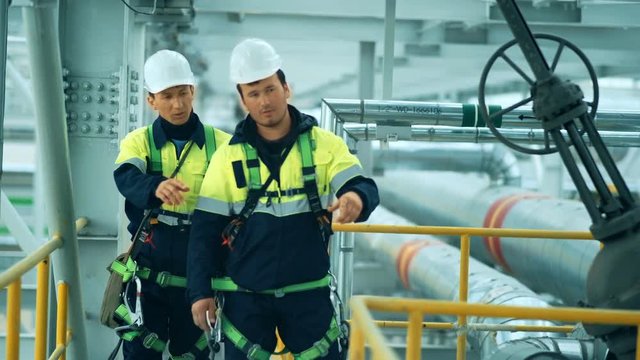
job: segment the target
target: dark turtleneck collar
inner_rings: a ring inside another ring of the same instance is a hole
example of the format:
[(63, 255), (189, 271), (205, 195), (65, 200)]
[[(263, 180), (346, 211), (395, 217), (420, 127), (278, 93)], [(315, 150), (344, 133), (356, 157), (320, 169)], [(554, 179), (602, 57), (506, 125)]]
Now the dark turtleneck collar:
[[(317, 120), (311, 116), (300, 112), (298, 109), (291, 105), (288, 105), (288, 109), (292, 122), (290, 132), (282, 139), (274, 141), (276, 142), (285, 141), (293, 138), (297, 138), (298, 134), (303, 133), (310, 130), (313, 126), (317, 126)], [(233, 135), (229, 143), (231, 145), (239, 143), (246, 142), (255, 147), (260, 137), (257, 132), (257, 126), (254, 120), (249, 113), (245, 119), (237, 124)]]
[(174, 125), (159, 115), (153, 124), (153, 131), (154, 141), (157, 149), (161, 149), (169, 139), (184, 140), (188, 140), (192, 139), (201, 149), (204, 146), (205, 142), (204, 128), (198, 116), (193, 111), (187, 121), (187, 122), (181, 125)]

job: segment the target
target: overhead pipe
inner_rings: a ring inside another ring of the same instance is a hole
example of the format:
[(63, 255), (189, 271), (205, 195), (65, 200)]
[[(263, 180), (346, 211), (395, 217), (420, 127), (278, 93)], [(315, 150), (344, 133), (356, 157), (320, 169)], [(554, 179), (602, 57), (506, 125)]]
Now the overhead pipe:
[(385, 170), (402, 169), (409, 169), (439, 171), (450, 171), (486, 173), (493, 184), (516, 186), (521, 186), (521, 174), (517, 159), (513, 153), (502, 144), (442, 144), (418, 143), (402, 144), (398, 143), (386, 150), (373, 149), (373, 165), (374, 173), (380, 173)]
[[(481, 127), (458, 127), (431, 125), (392, 126), (376, 124), (354, 124), (348, 123), (343, 126), (345, 132), (356, 141), (370, 141), (374, 140), (389, 141), (405, 140), (416, 141), (441, 142), (488, 143), (494, 143), (499, 141), (491, 132), (489, 128)], [(508, 140), (521, 144), (544, 145), (546, 141), (543, 129), (531, 129), (503, 128), (499, 131)], [(640, 132), (610, 131), (598, 131), (606, 146), (613, 147), (640, 147)], [(592, 145), (588, 138), (584, 138), (584, 143), (588, 146)], [(566, 132), (562, 129), (561, 133), (566, 137)]]
[[(396, 272), (404, 287), (413, 291), (421, 297), (444, 300), (458, 300), (460, 281), (459, 273), (460, 253), (458, 249), (430, 236), (400, 234), (358, 233), (355, 238), (357, 251), (368, 253), (392, 272)], [(556, 334), (537, 332), (482, 331), (471, 328), (466, 335), (469, 343), (480, 350), (482, 360), (512, 359), (528, 359), (531, 355), (552, 354), (558, 359), (587, 360), (603, 359), (601, 345), (591, 340), (581, 340), (569, 338), (551, 338)], [(544, 308), (551, 306), (536, 294), (515, 279), (471, 258), (469, 259), (468, 302), (485, 304), (538, 307)], [(496, 325), (553, 326), (552, 322), (539, 320), (505, 319), (474, 317), (469, 317), (469, 322), (490, 327)], [(371, 216), (368, 222), (410, 226), (414, 224), (382, 207), (378, 207)], [(514, 357), (503, 357), (504, 354), (518, 355)], [(444, 317), (449, 321), (455, 321), (455, 318)]]
[[(381, 203), (394, 212), (420, 225), (434, 225), (480, 227), (568, 230), (588, 231), (591, 222), (582, 202), (559, 199), (513, 187), (489, 187), (486, 180), (460, 173), (432, 173), (416, 171), (388, 171), (385, 176), (376, 178), (381, 197)], [(552, 294), (568, 305), (573, 306), (583, 300), (586, 293), (586, 280), (587, 272), (601, 246), (598, 241), (486, 237), (471, 239), (471, 254), (479, 260), (502, 268), (534, 291)]]
[(57, 1), (49, 0), (36, 1), (30, 6), (23, 7), (23, 16), (27, 38), (36, 116), (39, 145), (38, 149), (43, 171), (49, 233), (59, 235), (63, 240), (63, 246), (52, 254), (53, 260), (54, 276), (59, 280), (65, 281), (73, 293), (69, 298), (69, 328), (73, 330), (74, 336), (67, 353), (71, 359), (89, 359), (81, 289), (78, 245), (74, 222), (75, 216), (72, 192), (68, 137), (67, 137), (63, 87), (63, 80), (57, 21)]
[[(457, 127), (485, 127), (484, 121), (478, 110), (478, 104), (447, 103), (356, 99), (322, 99), (321, 107), (325, 107), (336, 116), (338, 121), (344, 123), (377, 124), (386, 123), (400, 125), (431, 125)], [(595, 120), (596, 128), (603, 131), (640, 132), (640, 112), (623, 110), (598, 110)], [(497, 127), (527, 129), (540, 129), (540, 122), (535, 117), (531, 108), (523, 107), (511, 111), (495, 121)], [(500, 105), (489, 105), (489, 112), (493, 113), (502, 109)]]

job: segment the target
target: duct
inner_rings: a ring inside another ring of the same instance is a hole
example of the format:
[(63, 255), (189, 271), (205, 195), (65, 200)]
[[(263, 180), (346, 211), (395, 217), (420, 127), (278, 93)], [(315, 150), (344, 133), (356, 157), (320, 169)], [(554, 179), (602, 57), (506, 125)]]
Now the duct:
[[(358, 252), (363, 251), (369, 253), (372, 257), (396, 272), (406, 287), (416, 292), (422, 297), (445, 300), (457, 300), (459, 292), (459, 270), (460, 254), (459, 250), (430, 236), (423, 236), (399, 234), (358, 233), (356, 237), (356, 247)], [(550, 338), (551, 333), (517, 332), (500, 332), (471, 330), (467, 337), (470, 345), (479, 348), (482, 360), (513, 359), (529, 359), (522, 350), (526, 350), (528, 355), (544, 353), (556, 355), (558, 359), (602, 359), (596, 356), (596, 344), (591, 340), (580, 340), (568, 338)], [(515, 279), (470, 258), (469, 264), (468, 301), (472, 303), (519, 306), (549, 307), (548, 303)], [(467, 322), (484, 325), (513, 325), (546, 326), (555, 325), (551, 322), (542, 320), (503, 319), (493, 318), (469, 317)], [(377, 207), (368, 222), (410, 226), (415, 225), (381, 207)], [(584, 350), (580, 357), (565, 357), (560, 355), (569, 354), (576, 348)], [(550, 350), (540, 345), (548, 343), (563, 344)], [(504, 357), (503, 354), (518, 354), (518, 357)], [(452, 317), (444, 317), (449, 321), (457, 321)]]
[[(407, 140), (437, 142), (459, 142), (478, 143), (497, 142), (498, 140), (491, 132), (489, 128), (479, 127), (459, 127), (428, 125), (394, 126), (370, 124), (344, 124), (344, 131), (355, 140), (362, 141), (378, 140), (387, 141)], [(499, 130), (506, 139), (521, 145), (544, 145), (546, 141), (543, 129), (527, 129), (503, 128)], [(640, 147), (640, 132), (608, 131), (598, 131), (605, 145), (609, 147)], [(592, 146), (591, 141), (585, 137), (584, 141), (587, 146)], [(567, 138), (566, 132), (562, 130), (563, 137)]]
[(374, 167), (374, 172), (381, 173), (385, 170), (402, 169), (412, 169), (438, 171), (478, 172), (488, 174), (492, 184), (508, 185), (517, 187), (521, 185), (521, 175), (517, 160), (513, 153), (502, 144), (443, 144), (415, 143), (406, 144), (398, 143), (388, 149), (383, 150), (373, 149)]
[[(339, 122), (348, 123), (371, 124), (420, 125), (459, 127), (485, 127), (484, 121), (478, 111), (478, 104), (444, 103), (401, 101), (337, 99), (322, 99), (322, 105), (335, 115)], [(599, 131), (640, 132), (640, 112), (634, 111), (625, 111), (601, 110), (596, 113), (595, 123)], [(540, 129), (540, 121), (535, 118), (531, 108), (521, 107), (502, 116), (501, 128)], [(488, 105), (492, 113), (501, 108), (497, 105)]]
[[(391, 171), (376, 179), (381, 197), (381, 203), (391, 210), (421, 225), (545, 229), (587, 231), (591, 223), (583, 204), (577, 201), (558, 199), (512, 187), (487, 187), (486, 180), (468, 174), (452, 173), (431, 173), (415, 171)], [(471, 251), (474, 257), (486, 263), (499, 266), (522, 282), (534, 291), (553, 294), (569, 305), (576, 305), (586, 295), (586, 277), (591, 264), (599, 249), (599, 241), (501, 238), (497, 237), (475, 238), (471, 240)]]
[(52, 254), (52, 261), (55, 278), (67, 282), (74, 296), (69, 296), (69, 329), (73, 329), (73, 340), (66, 351), (70, 359), (89, 359), (88, 353), (84, 308), (80, 289), (81, 289), (78, 245), (75, 226), (75, 217), (71, 177), (69, 150), (64, 103), (62, 66), (59, 45), (57, 19), (58, 2), (53, 0), (43, 0), (22, 8), (28, 47), (36, 117), (36, 122), (39, 144), (39, 157), (43, 172), (49, 234), (59, 234), (63, 240), (63, 246)]

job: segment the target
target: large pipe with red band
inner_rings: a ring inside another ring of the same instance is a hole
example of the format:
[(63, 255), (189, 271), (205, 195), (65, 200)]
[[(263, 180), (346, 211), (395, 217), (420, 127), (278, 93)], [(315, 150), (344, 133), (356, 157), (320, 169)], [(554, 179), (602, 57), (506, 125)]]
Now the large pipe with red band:
[[(396, 213), (420, 225), (541, 229), (587, 231), (591, 222), (582, 203), (577, 201), (558, 199), (518, 188), (506, 187), (489, 187), (486, 179), (475, 175), (455, 173), (430, 173), (415, 171), (391, 171), (376, 180), (380, 189), (382, 204)], [(502, 238), (498, 237), (477, 238), (471, 239), (471, 252), (474, 257), (486, 263), (499, 266), (535, 291), (553, 294), (569, 305), (575, 305), (585, 297), (587, 272), (599, 248), (599, 243), (595, 241)]]
[[(460, 253), (458, 249), (430, 236), (398, 234), (360, 233), (356, 235), (356, 251), (366, 253), (384, 266), (395, 267), (398, 276), (404, 287), (413, 291), (416, 295), (427, 298), (445, 300), (458, 300), (459, 282)], [(527, 332), (493, 332), (472, 330), (468, 332), (467, 338), (472, 347), (480, 349), (482, 360), (511, 359), (524, 359), (534, 355), (553, 353), (556, 359), (577, 359), (590, 360), (603, 358), (601, 350), (594, 341), (563, 338), (558, 338), (556, 334)], [(540, 307), (550, 307), (546, 302), (520, 282), (474, 259), (469, 260), (468, 301), (474, 303)], [(500, 319), (479, 317), (469, 317), (469, 323), (541, 326), (555, 325), (549, 321), (533, 320)], [(379, 206), (369, 218), (369, 223), (396, 225), (416, 225)], [(456, 322), (455, 317), (444, 317), (448, 321)], [(502, 356), (510, 353), (510, 357)]]

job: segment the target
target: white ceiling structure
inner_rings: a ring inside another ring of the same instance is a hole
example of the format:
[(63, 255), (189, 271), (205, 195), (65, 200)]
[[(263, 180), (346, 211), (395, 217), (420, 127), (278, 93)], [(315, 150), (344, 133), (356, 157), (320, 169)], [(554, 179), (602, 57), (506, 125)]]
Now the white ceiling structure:
[[(233, 45), (244, 37), (261, 37), (271, 42), (284, 58), (284, 69), (294, 90), (295, 101), (307, 104), (317, 103), (322, 97), (343, 98), (358, 98), (358, 84), (360, 41), (375, 42), (375, 98), (382, 98), (382, 55), (384, 51), (385, 21), (385, 0), (272, 1), (247, 0), (243, 1), (195, 1), (195, 27), (198, 34), (182, 36), (198, 49), (209, 63), (206, 79), (218, 94), (232, 94), (234, 90), (228, 79), (228, 58)], [(491, 55), (503, 44), (513, 38), (495, 2), (479, 0), (397, 0), (395, 22), (395, 65), (393, 75), (392, 98), (418, 100), (450, 99), (457, 102), (461, 96), (476, 93), (482, 69)], [(640, 1), (558, 0), (534, 0), (517, 2), (532, 31), (557, 35), (572, 42), (585, 52), (596, 69), (598, 76), (640, 77)], [(496, 72), (490, 84), (497, 91), (526, 85), (512, 69), (504, 67), (501, 72)], [(560, 62), (559, 69), (575, 80), (587, 77), (586, 69), (568, 54)], [(555, 51), (557, 44), (552, 44), (550, 51)]]
[[(308, 109), (317, 106), (322, 98), (358, 98), (361, 42), (375, 43), (374, 76), (374, 98), (381, 99), (383, 86), (383, 55), (385, 51), (385, 6), (395, 1), (394, 42), (394, 63), (391, 99), (401, 100), (462, 102), (477, 96), (480, 75), (490, 56), (502, 45), (513, 37), (495, 2), (488, 0), (336, 0), (315, 1), (260, 0), (194, 0), (193, 5), (195, 17), (187, 31), (179, 31), (178, 40), (192, 54), (191, 61), (203, 65), (199, 75), (200, 90), (213, 97), (213, 107), (229, 108), (215, 114), (224, 117), (234, 115), (230, 110), (235, 104), (235, 89), (228, 79), (228, 62), (231, 48), (245, 37), (260, 37), (272, 43), (284, 60), (283, 68), (293, 91), (292, 103)], [(630, 88), (637, 93), (635, 109), (640, 109), (640, 29), (640, 1), (590, 0), (517, 0), (519, 7), (533, 32), (553, 34), (565, 38), (583, 50), (594, 66), (599, 77), (619, 77), (631, 79)], [(8, 60), (28, 78), (21, 59), (27, 56), (23, 41), (19, 7), (11, 6), (10, 11)], [(503, 63), (490, 72), (488, 93), (527, 92), (526, 84), (516, 72)], [(577, 82), (587, 77), (586, 68), (570, 53), (565, 51), (558, 66), (558, 73)], [(7, 105), (20, 107), (20, 96), (9, 82), (7, 92)], [(557, 49), (557, 44), (540, 43), (549, 59)], [(528, 69), (525, 62), (515, 52), (513, 57), (523, 69)], [(609, 95), (603, 90), (601, 99)]]

